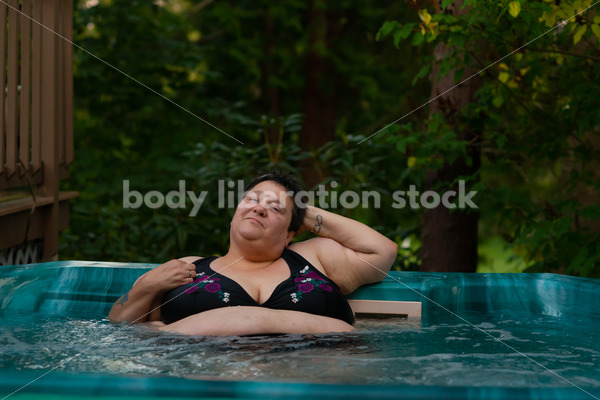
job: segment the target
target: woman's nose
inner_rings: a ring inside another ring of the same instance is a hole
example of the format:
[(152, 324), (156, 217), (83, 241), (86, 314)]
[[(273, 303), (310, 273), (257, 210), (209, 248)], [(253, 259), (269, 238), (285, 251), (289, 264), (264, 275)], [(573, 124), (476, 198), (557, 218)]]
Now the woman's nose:
[(262, 203), (260, 202), (258, 202), (254, 207), (254, 211), (261, 216), (265, 216), (266, 212), (266, 210)]

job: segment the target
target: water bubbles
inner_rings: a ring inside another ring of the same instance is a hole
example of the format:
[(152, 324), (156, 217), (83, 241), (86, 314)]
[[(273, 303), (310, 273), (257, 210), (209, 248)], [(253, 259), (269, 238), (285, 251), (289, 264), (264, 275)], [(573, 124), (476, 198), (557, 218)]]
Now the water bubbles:
[(57, 366), (61, 371), (85, 374), (99, 373), (123, 376), (169, 376), (193, 379), (271, 381), (377, 385), (400, 384), (410, 385), (531, 387), (536, 386), (568, 386), (566, 382), (552, 376), (529, 359), (533, 359), (548, 368), (559, 370), (570, 380), (583, 383), (586, 387), (600, 387), (594, 368), (600, 363), (600, 352), (592, 338), (598, 327), (578, 327), (579, 336), (558, 335), (570, 328), (552, 316), (528, 320), (506, 315), (484, 315), (473, 313), (461, 315), (470, 323), (451, 317), (424, 321), (417, 319), (361, 319), (356, 323), (357, 330), (350, 333), (314, 335), (266, 335), (242, 337), (192, 337), (149, 329), (142, 326), (113, 325), (104, 319), (45, 317), (21, 318), (18, 325), (0, 324), (0, 367), (14, 370), (49, 370)]

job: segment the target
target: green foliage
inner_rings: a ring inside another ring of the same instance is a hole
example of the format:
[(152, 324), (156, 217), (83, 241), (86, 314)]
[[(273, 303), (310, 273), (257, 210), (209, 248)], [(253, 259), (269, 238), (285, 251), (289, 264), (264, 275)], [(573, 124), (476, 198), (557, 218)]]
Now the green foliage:
[[(600, 161), (600, 111), (595, 94), (600, 91), (600, 20), (591, 10), (570, 18), (592, 4), (590, 0), (529, 2), (473, 0), (462, 4), (469, 10), (458, 16), (437, 12), (429, 18), (426, 9), (414, 13), (413, 22), (407, 24), (387, 22), (380, 29), (378, 39), (391, 37), (398, 48), (396, 37), (406, 38), (413, 46), (422, 46), (427, 42), (448, 44), (449, 54), (439, 61), (439, 77), (452, 72), (456, 83), (468, 77), (464, 71), (473, 71), (481, 84), (473, 102), (452, 117), (439, 113), (425, 117), (413, 117), (411, 123), (404, 122), (385, 138), (410, 160), (412, 172), (421, 179), (425, 168), (436, 168), (443, 161), (468, 154), (470, 148), (481, 152), (482, 168), (470, 179), (481, 181), (481, 234), (485, 237), (500, 236), (513, 245), (516, 253), (529, 265), (529, 271), (557, 272), (585, 276), (600, 277), (600, 218), (597, 205), (599, 199)], [(465, 130), (481, 132), (479, 142), (467, 145), (458, 139), (458, 133)], [(430, 65), (426, 62), (414, 80), (426, 78)], [(450, 8), (452, 1), (443, 1), (442, 9)], [(514, 52), (526, 43), (526, 47)]]
[[(192, 204), (187, 200), (185, 208), (169, 208), (165, 206), (154, 210), (144, 205), (135, 209), (124, 209), (121, 200), (124, 193), (119, 193), (118, 200), (90, 210), (87, 198), (75, 202), (73, 213), (79, 231), (87, 234), (75, 235), (71, 229), (63, 238), (69, 247), (64, 248), (76, 257), (105, 259), (109, 253), (112, 259), (151, 262), (187, 254), (222, 254), (228, 249), (228, 225), (237, 204), (239, 179), (245, 185), (255, 172), (282, 168), (299, 175), (298, 165), (304, 160), (315, 159), (319, 165), (327, 165), (336, 172), (320, 184), (329, 192), (327, 209), (364, 221), (378, 221), (371, 226), (400, 242), (408, 237), (412, 237), (412, 247), (401, 249), (401, 258), (398, 268), (417, 269), (419, 214), (411, 210), (394, 210), (391, 206), (391, 190), (407, 186), (408, 182), (401, 173), (404, 169), (402, 164), (391, 164), (384, 154), (386, 143), (375, 144), (364, 151), (356, 145), (365, 137), (342, 134), (342, 140), (328, 143), (313, 154), (303, 152), (295, 143), (284, 141), (274, 144), (264, 144), (254, 147), (232, 146), (218, 142), (207, 145), (201, 141), (180, 155), (182, 167), (172, 171), (168, 181), (132, 180), (128, 191), (138, 190), (142, 196), (154, 189), (166, 196), (168, 192), (178, 190), (177, 181), (184, 180), (186, 190), (199, 195), (206, 191), (206, 196), (197, 214), (192, 216)], [(343, 191), (366, 192), (371, 190), (382, 195), (379, 208), (371, 200), (369, 208), (342, 208), (339, 199)], [(283, 137), (291, 136), (298, 120), (296, 115), (271, 122), (283, 127)], [(247, 125), (266, 129), (270, 126), (262, 119), (258, 121), (247, 121)], [(332, 198), (338, 199), (334, 204)]]
[[(142, 262), (154, 262), (187, 254), (198, 254), (203, 255), (222, 254), (227, 250), (228, 236), (228, 222), (233, 214), (238, 199), (237, 182), (242, 179), (246, 184), (255, 171), (283, 168), (297, 172), (290, 164), (307, 157), (296, 145), (281, 145), (271, 146), (264, 144), (254, 148), (230, 145), (215, 141), (210, 144), (198, 143), (178, 156), (179, 162), (162, 180), (142, 176), (129, 182), (129, 194), (135, 190), (144, 196), (151, 191), (157, 191), (166, 197), (168, 193), (180, 191), (180, 181), (184, 182), (183, 192), (193, 192), (195, 197), (206, 193), (201, 206), (195, 210), (189, 197), (183, 197), (185, 207), (181, 208), (163, 206), (156, 209), (149, 208), (145, 202), (138, 208), (124, 208), (125, 190), (123, 186), (119, 187), (117, 195), (111, 193), (109, 203), (90, 209), (92, 202), (86, 196), (75, 202), (73, 209), (73, 219), (77, 227), (63, 235), (68, 247), (64, 250), (73, 254), (71, 258), (128, 260)], [(277, 162), (270, 157), (276, 151), (285, 162)], [(226, 195), (223, 203), (219, 203), (219, 192)], [(228, 186), (230, 182), (236, 185), (233, 189)], [(227, 202), (228, 194), (232, 199), (232, 203)], [(127, 201), (135, 202), (133, 197)]]
[[(333, 172), (322, 183), (339, 182), (338, 191), (361, 188), (387, 193), (408, 182), (402, 174), (407, 161), (389, 160), (387, 143), (358, 147), (357, 142), (383, 125), (388, 117), (408, 108), (411, 101), (421, 101), (422, 95), (405, 96), (415, 70), (411, 48), (400, 58), (394, 49), (374, 40), (377, 29), (387, 15), (403, 16), (404, 6), (394, 1), (377, 3), (345, 0), (326, 6), (328, 18), (337, 33), (323, 50), (335, 66), (336, 76), (321, 76), (323, 86), (337, 80), (336, 107), (338, 114), (337, 141), (307, 154), (300, 150), (303, 101), (307, 66), (305, 60), (311, 40), (306, 20), (309, 2), (297, 0), (281, 3), (263, 1), (215, 2), (99, 0), (98, 5), (88, 7), (89, 2), (80, 0), (75, 9), (75, 42), (95, 56), (75, 48), (75, 160), (63, 189), (78, 190), (81, 196), (71, 202), (71, 228), (61, 236), (61, 258), (74, 259), (156, 262), (186, 255), (222, 254), (227, 249), (228, 223), (232, 210), (218, 207), (218, 179), (247, 181), (258, 171), (278, 166), (299, 174), (301, 163), (311, 162)], [(123, 208), (123, 180), (129, 180), (130, 188), (143, 194), (153, 190), (165, 194), (179, 189), (179, 180), (185, 181), (186, 190), (208, 194), (196, 217), (189, 216), (193, 208), (188, 200), (186, 208)], [(409, 233), (418, 238), (419, 214), (386, 206), (379, 210), (355, 209), (347, 212), (394, 239), (403, 240)], [(403, 265), (415, 268), (418, 241), (413, 241)], [(280, 98), (278, 114), (269, 105), (268, 89), (277, 88)], [(147, 89), (149, 88), (184, 108), (187, 112)], [(219, 130), (243, 142), (243, 146)], [(94, 56), (119, 69), (112, 68)]]
[[(75, 50), (75, 159), (65, 189), (79, 190), (81, 196), (72, 202), (70, 229), (62, 235), (61, 254), (63, 258), (155, 262), (184, 255), (222, 253), (227, 247), (229, 209), (217, 207), (218, 180), (249, 179), (256, 171), (278, 166), (298, 173), (302, 162), (314, 162), (320, 169), (332, 171), (321, 184), (338, 183), (335, 192), (373, 190), (383, 194), (381, 208), (335, 210), (369, 224), (401, 244), (398, 269), (417, 269), (419, 264), (420, 210), (393, 209), (389, 195), (412, 184), (422, 188), (426, 170), (462, 158), (470, 163), (469, 154), (475, 147), (482, 152), (482, 165), (476, 176), (461, 177), (478, 183), (482, 239), (502, 237), (532, 271), (553, 271), (585, 276), (600, 276), (598, 177), (600, 115), (595, 94), (600, 90), (600, 17), (590, 11), (568, 19), (592, 3), (588, 0), (523, 2), (474, 0), (463, 3), (470, 11), (460, 16), (430, 10), (412, 10), (397, 2), (342, 1), (326, 6), (338, 33), (331, 44), (320, 47), (336, 67), (337, 75), (321, 79), (326, 88), (335, 79), (344, 83), (337, 94), (337, 140), (309, 153), (300, 151), (301, 112), (306, 65), (303, 61), (311, 43), (305, 20), (309, 2), (213, 2), (100, 0), (98, 6), (88, 7), (81, 0), (75, 10), (75, 43), (194, 114), (187, 113), (85, 52)], [(442, 41), (449, 45), (450, 52), (439, 64), (440, 75), (452, 72), (456, 83), (481, 70), (475, 77), (482, 82), (475, 101), (456, 115), (428, 115), (424, 106), (362, 143), (364, 138), (428, 100), (433, 47)], [(197, 216), (190, 217), (191, 205), (184, 209), (123, 209), (123, 182), (127, 178), (133, 191), (177, 191), (179, 180), (184, 180), (188, 191), (209, 193)], [(277, 88), (281, 98), (278, 115), (268, 106), (268, 88)], [(457, 138), (467, 129), (482, 132), (478, 143), (465, 143)], [(244, 142), (243, 146), (199, 118)], [(537, 37), (528, 46), (498, 62), (503, 57)], [(275, 129), (277, 139), (273, 144), (267, 131)], [(442, 10), (451, 6), (452, 0), (442, 1)], [(544, 34), (566, 19), (569, 23)]]

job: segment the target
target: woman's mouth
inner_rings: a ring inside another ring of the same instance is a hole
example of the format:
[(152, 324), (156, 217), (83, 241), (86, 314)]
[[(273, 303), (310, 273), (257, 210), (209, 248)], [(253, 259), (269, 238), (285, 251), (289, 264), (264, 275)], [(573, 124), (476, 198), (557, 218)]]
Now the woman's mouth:
[(247, 217), (246, 219), (250, 220), (264, 227), (264, 226), (260, 221), (255, 218), (251, 217)]

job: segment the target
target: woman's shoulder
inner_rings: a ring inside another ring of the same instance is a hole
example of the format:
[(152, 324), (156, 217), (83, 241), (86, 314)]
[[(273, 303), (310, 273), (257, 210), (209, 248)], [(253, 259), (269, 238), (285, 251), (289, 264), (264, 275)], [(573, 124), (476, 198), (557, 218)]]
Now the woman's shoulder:
[(349, 294), (364, 283), (355, 277), (353, 273), (356, 269), (351, 267), (363, 259), (355, 255), (352, 257), (353, 250), (347, 248), (331, 238), (317, 237), (301, 242), (295, 243), (289, 246), (290, 249), (297, 252), (305, 258), (321, 272), (322, 272), (339, 286), (344, 294)]
[(305, 241), (300, 242), (296, 242), (290, 245), (288, 249), (293, 251), (301, 256), (309, 262), (313, 266), (321, 272), (327, 276), (328, 276), (326, 269), (322, 264), (318, 256), (315, 245), (318, 245), (318, 238), (312, 238)]
[(308, 260), (316, 259), (319, 264), (320, 262), (318, 261), (319, 253), (324, 249), (326, 249), (332, 244), (340, 245), (335, 240), (328, 238), (320, 237), (316, 237), (303, 241), (293, 243), (287, 248), (301, 255)]

